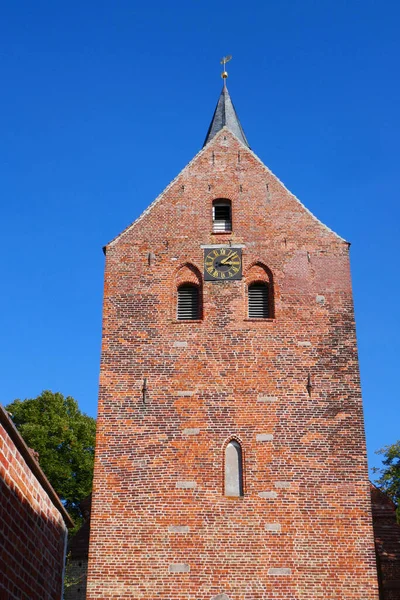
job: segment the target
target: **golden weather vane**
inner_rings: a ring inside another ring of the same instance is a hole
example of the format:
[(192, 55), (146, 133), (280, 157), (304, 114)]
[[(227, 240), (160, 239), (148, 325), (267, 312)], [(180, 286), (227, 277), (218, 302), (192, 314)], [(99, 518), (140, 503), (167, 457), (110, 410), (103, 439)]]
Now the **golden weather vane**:
[(226, 70), (226, 63), (230, 61), (232, 58), (232, 56), (231, 55), (227, 55), (222, 58), (220, 62), (223, 66), (223, 71), (221, 75), (224, 81), (224, 85), (226, 82), (226, 80), (228, 76), (228, 74)]

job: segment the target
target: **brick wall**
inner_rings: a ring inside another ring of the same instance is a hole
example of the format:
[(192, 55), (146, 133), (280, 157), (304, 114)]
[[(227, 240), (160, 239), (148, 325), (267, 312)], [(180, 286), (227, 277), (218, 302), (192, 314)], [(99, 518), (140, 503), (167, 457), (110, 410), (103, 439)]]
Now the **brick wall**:
[(83, 558), (79, 559), (72, 559), (68, 557), (66, 565), (66, 573), (64, 591), (64, 600), (84, 600), (86, 596), (87, 575), (88, 559)]
[(398, 600), (400, 597), (400, 525), (396, 520), (396, 507), (389, 497), (373, 485), (371, 485), (371, 492), (373, 523), (380, 585), (381, 600)]
[[(224, 593), (230, 600), (377, 600), (378, 595), (348, 251), (348, 244), (315, 219), (263, 164), (225, 128), (194, 159), (143, 216), (107, 247), (103, 318), (103, 336), (87, 599), (210, 600)], [(203, 274), (203, 245), (230, 244), (243, 246), (244, 275), (242, 281), (202, 282), (203, 318), (195, 323), (176, 321), (176, 288), (187, 272)], [(233, 437), (242, 444), (244, 460), (244, 497), (228, 498), (223, 495), (224, 444)], [(274, 318), (257, 321), (247, 319), (247, 284), (259, 278), (262, 273), (274, 286)], [(232, 200), (233, 234), (212, 234), (212, 200), (222, 197)], [(145, 403), (141, 393), (144, 377), (149, 387)], [(311, 397), (307, 391), (308, 375), (312, 384)]]
[(59, 600), (62, 596), (62, 583), (67, 526), (71, 526), (72, 522), (32, 455), (13, 425), (4, 410), (0, 407), (0, 528), (1, 535), (0, 556), (0, 598), (6, 600)]
[(89, 539), (90, 525), (91, 499), (91, 494), (80, 503), (80, 508), (85, 520), (82, 526), (73, 537), (71, 537), (68, 544), (64, 591), (64, 600), (83, 600), (86, 596)]

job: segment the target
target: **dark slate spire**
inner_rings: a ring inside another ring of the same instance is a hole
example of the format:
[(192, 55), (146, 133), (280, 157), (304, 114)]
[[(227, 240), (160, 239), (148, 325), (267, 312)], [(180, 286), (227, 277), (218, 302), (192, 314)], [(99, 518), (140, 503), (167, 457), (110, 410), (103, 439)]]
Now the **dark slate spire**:
[(237, 115), (225, 83), (224, 81), (224, 85), (215, 110), (203, 147), (225, 126), (244, 144), (249, 147), (247, 140)]

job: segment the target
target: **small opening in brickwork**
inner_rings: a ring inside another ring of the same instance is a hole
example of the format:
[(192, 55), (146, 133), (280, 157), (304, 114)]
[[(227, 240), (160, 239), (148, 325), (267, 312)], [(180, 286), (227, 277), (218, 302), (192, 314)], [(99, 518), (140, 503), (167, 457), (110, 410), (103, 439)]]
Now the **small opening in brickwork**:
[(213, 231), (218, 233), (221, 232), (228, 232), (232, 231), (232, 216), (231, 201), (226, 199), (218, 199), (213, 201)]
[(249, 318), (254, 318), (258, 319), (263, 318), (268, 318), (271, 316), (270, 303), (270, 287), (268, 283), (264, 282), (256, 282), (248, 286), (248, 314)]
[(177, 316), (178, 320), (195, 320), (200, 319), (200, 296), (199, 287), (193, 284), (184, 284), (178, 287), (178, 295)]
[(243, 496), (243, 464), (242, 449), (239, 443), (235, 440), (231, 440), (227, 445), (225, 449), (225, 477), (224, 488), (225, 496), (236, 497)]

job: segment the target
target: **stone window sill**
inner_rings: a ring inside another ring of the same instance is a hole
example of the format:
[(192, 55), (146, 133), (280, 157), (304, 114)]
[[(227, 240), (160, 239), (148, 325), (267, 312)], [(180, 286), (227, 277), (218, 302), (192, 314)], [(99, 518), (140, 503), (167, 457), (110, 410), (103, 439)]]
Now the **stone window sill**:
[(172, 323), (183, 324), (190, 324), (203, 323), (203, 319), (192, 319), (194, 320), (188, 319), (174, 319), (173, 318)]
[(249, 322), (273, 322), (277, 319), (273, 318), (248, 318), (248, 317), (244, 319), (244, 321)]

